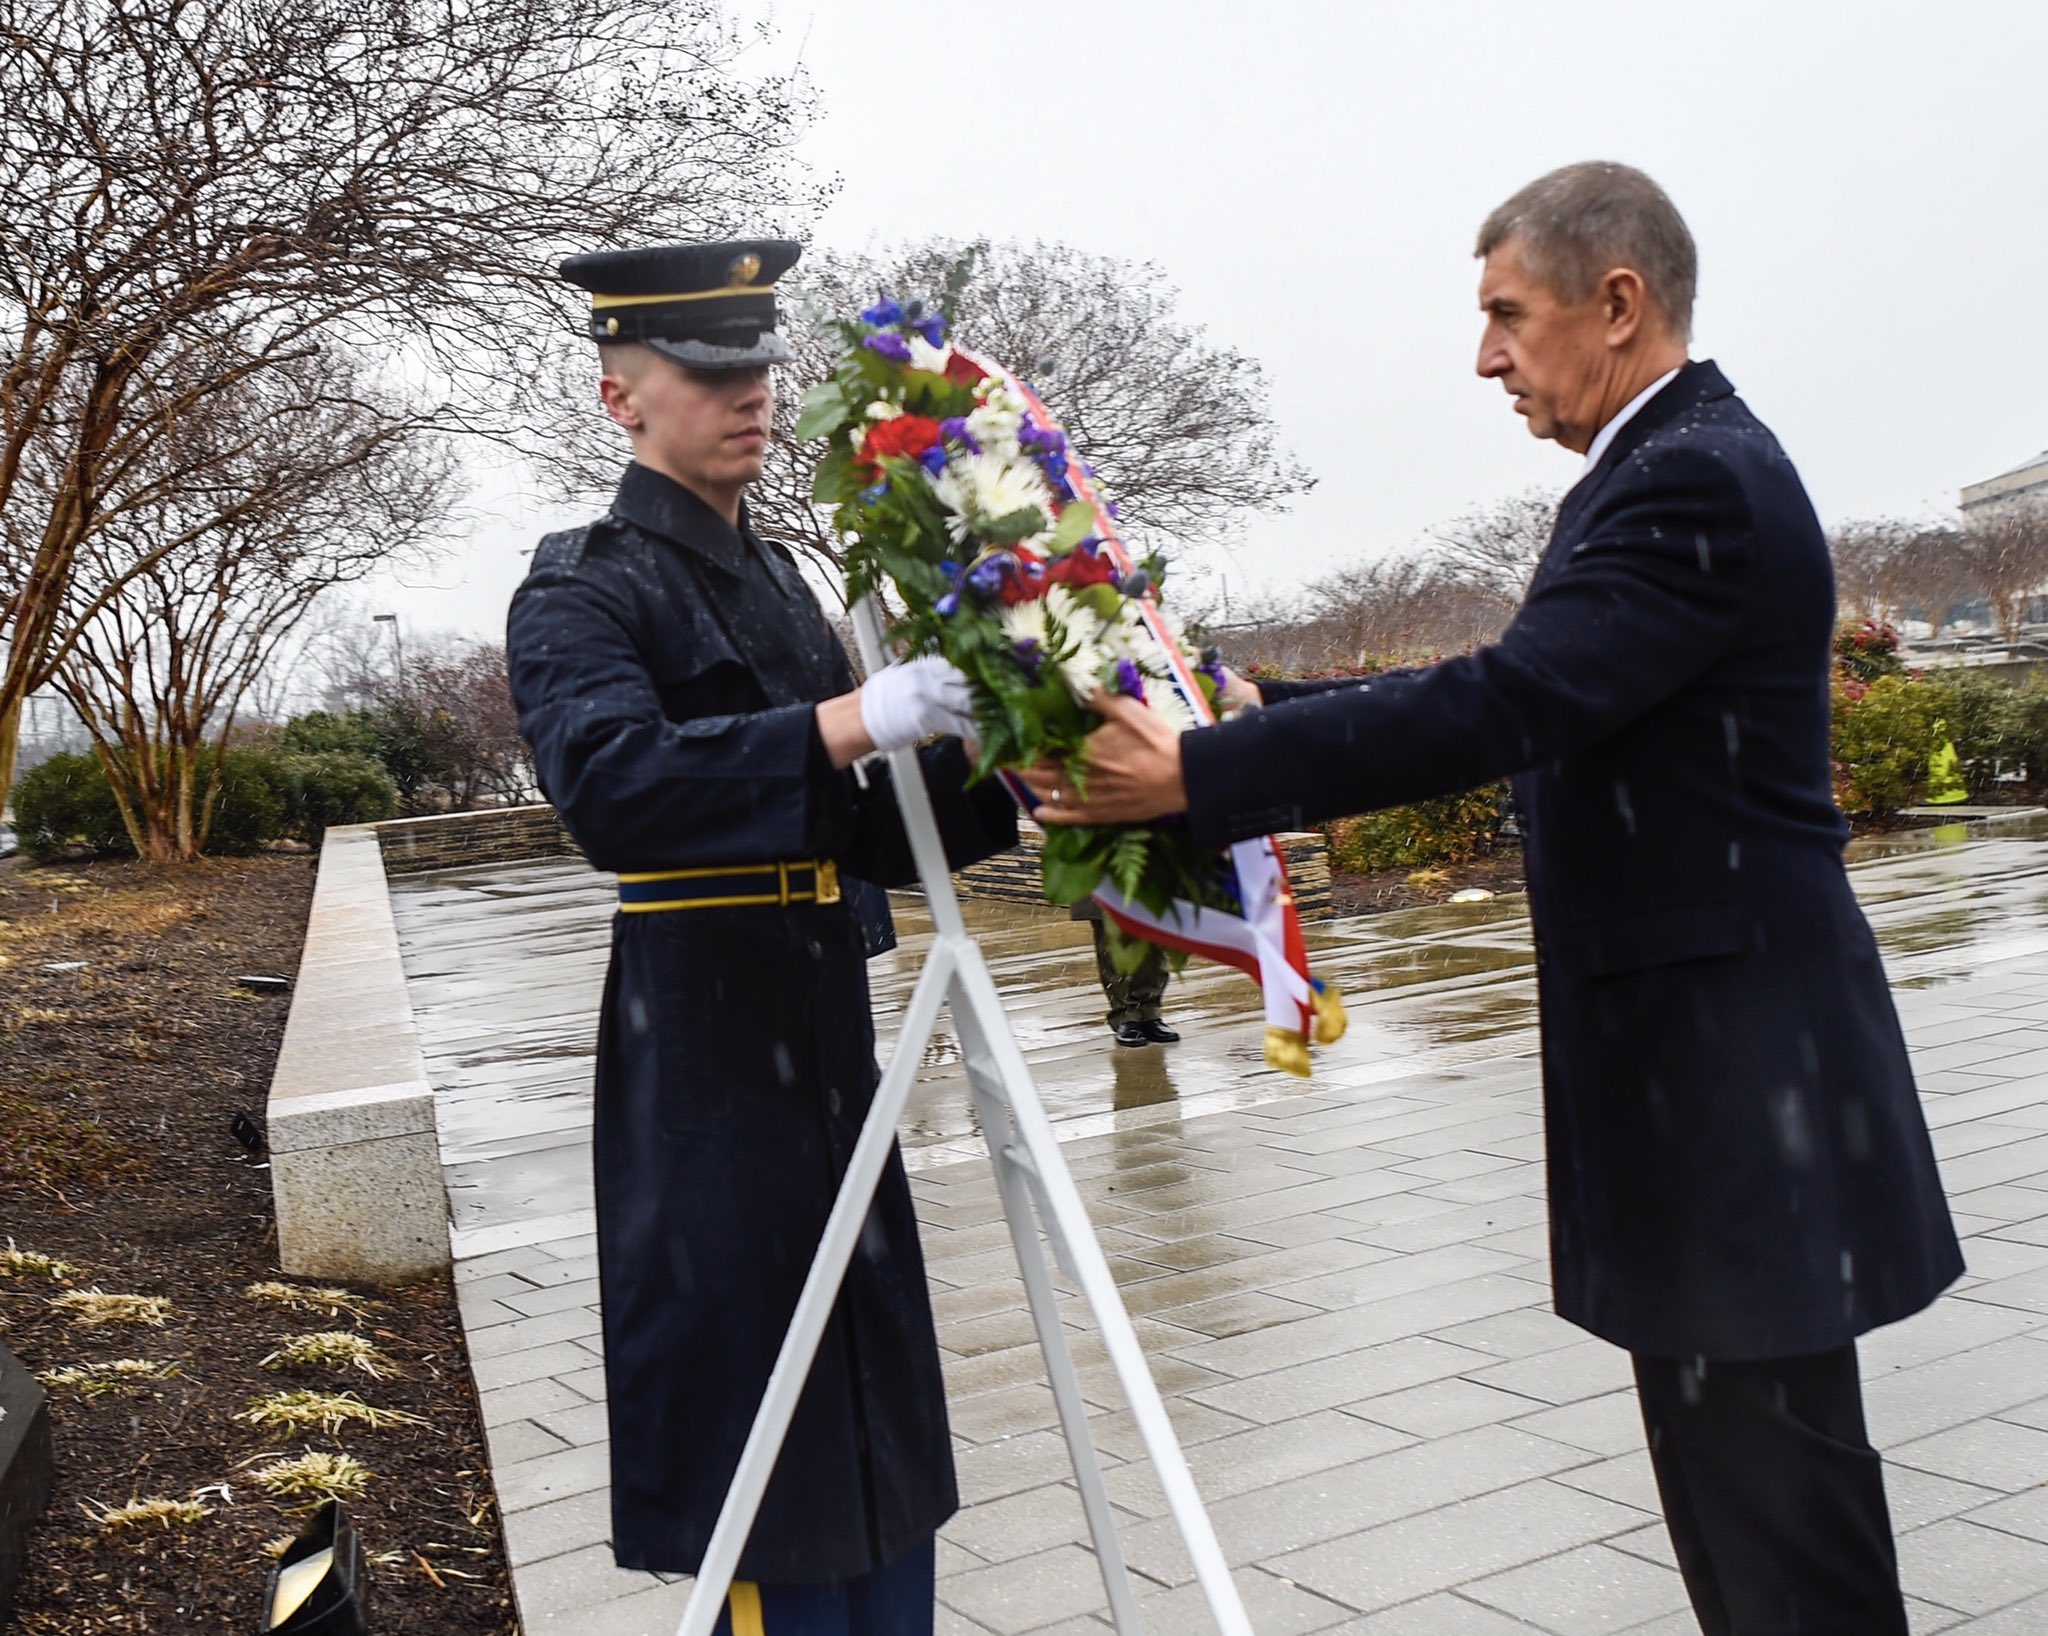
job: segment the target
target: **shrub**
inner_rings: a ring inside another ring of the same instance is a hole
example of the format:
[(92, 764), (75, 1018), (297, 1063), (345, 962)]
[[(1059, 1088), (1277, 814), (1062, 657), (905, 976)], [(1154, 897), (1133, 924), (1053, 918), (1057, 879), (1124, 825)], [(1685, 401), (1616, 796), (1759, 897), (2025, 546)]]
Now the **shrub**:
[(1979, 670), (1947, 669), (1926, 673), (1917, 684), (1929, 690), (1936, 717), (1957, 750), (1965, 782), (1972, 796), (1988, 792), (2001, 770), (2018, 770), (2026, 764), (2025, 719), (2018, 688)]
[[(208, 854), (238, 856), (255, 853), (264, 843), (284, 837), (292, 786), (281, 757), (266, 750), (232, 746), (225, 753), (221, 766), (219, 791), (204, 849)], [(202, 796), (213, 768), (209, 757), (198, 774)]]
[(1337, 821), (1325, 827), (1334, 866), (1358, 872), (1469, 862), (1494, 849), (1506, 808), (1507, 786), (1503, 782), (1471, 791)]
[(1858, 815), (1888, 816), (1919, 801), (1923, 795), (1936, 722), (1942, 717), (1938, 690), (1904, 675), (1882, 676), (1860, 692), (1838, 683), (1835, 689), (1831, 737), (1836, 773), (1836, 799), (1845, 811)]
[(375, 758), (377, 736), (366, 711), (353, 709), (342, 715), (318, 711), (294, 717), (277, 733), (276, 748), (286, 755), (309, 755), (331, 753), (347, 753)]
[(2048, 671), (2034, 670), (2012, 689), (2010, 730), (2012, 766), (2009, 770), (2020, 770), (2030, 784), (2048, 784)]
[(1899, 638), (1895, 629), (1887, 623), (1866, 618), (1860, 621), (1845, 621), (1837, 629), (1835, 641), (1836, 662), (1841, 672), (1853, 680), (1867, 684), (1882, 676), (1899, 674), (1905, 667), (1898, 656)]
[(339, 751), (284, 756), (281, 763), (290, 790), (284, 819), (287, 832), (318, 849), (328, 827), (385, 821), (396, 814), (398, 795), (394, 782), (379, 762), (364, 754)]
[(97, 853), (128, 853), (133, 852), (115, 798), (97, 757), (90, 752), (53, 755), (25, 773), (15, 786), (14, 803), (21, 850), (34, 861), (49, 862), (67, 848), (81, 845)]

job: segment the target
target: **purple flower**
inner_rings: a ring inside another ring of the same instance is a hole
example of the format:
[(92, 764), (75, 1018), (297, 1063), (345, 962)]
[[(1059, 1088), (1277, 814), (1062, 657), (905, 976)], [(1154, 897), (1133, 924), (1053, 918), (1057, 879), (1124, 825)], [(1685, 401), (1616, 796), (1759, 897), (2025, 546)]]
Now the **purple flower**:
[(1116, 501), (1106, 502), (1104, 509), (1112, 520), (1120, 520), (1120, 510)]
[(907, 342), (899, 335), (887, 331), (867, 336), (862, 343), (863, 347), (895, 363), (908, 364), (910, 357)]
[(978, 455), (983, 452), (980, 443), (970, 430), (965, 417), (950, 417), (939, 422), (942, 437), (949, 441), (960, 443), (969, 453)]
[(861, 491), (859, 497), (861, 503), (871, 505), (887, 494), (890, 486), (887, 478)]
[(940, 572), (949, 583), (957, 581), (962, 571), (961, 565), (950, 559), (942, 559), (939, 565)]
[(943, 444), (935, 444), (924, 452), (919, 458), (920, 463), (929, 474), (936, 477), (945, 471), (947, 463), (947, 454)]
[(935, 312), (923, 317), (914, 322), (913, 327), (934, 349), (942, 344), (946, 328), (946, 322), (942, 315)]
[(1127, 658), (1118, 661), (1115, 670), (1114, 691), (1141, 701), (1145, 699), (1145, 691), (1143, 677), (1135, 661)]
[(967, 586), (980, 598), (985, 600), (998, 594), (1002, 585), (1003, 571), (1000, 560), (991, 558), (980, 563), (968, 571), (965, 577)]
[(956, 613), (959, 606), (959, 595), (957, 591), (949, 591), (941, 596), (934, 605), (934, 610), (940, 617), (951, 619)]
[(1033, 682), (1039, 681), (1044, 661), (1044, 655), (1041, 643), (1035, 638), (1024, 638), (1014, 643), (1014, 653), (1020, 665)]
[(878, 288), (878, 303), (860, 313), (861, 321), (872, 326), (881, 327), (892, 326), (902, 321), (904, 314), (903, 306), (887, 294), (887, 290)]

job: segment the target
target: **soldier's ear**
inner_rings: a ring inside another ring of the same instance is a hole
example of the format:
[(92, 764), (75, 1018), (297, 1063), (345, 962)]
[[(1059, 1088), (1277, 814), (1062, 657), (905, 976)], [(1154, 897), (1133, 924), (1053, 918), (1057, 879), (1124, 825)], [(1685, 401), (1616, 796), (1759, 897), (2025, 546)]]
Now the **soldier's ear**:
[(600, 378), (599, 389), (600, 398), (609, 416), (623, 428), (631, 432), (641, 430), (642, 419), (634, 388), (634, 382), (623, 374), (608, 372)]

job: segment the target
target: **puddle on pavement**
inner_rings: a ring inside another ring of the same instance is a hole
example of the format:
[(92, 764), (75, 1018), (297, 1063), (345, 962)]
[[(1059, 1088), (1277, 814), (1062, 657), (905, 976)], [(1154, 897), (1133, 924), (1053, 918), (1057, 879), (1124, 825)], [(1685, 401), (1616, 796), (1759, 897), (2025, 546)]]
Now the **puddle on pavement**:
[[(1167, 991), (1166, 1013), (1185, 1037), (1174, 1047), (1117, 1048), (1109, 1038), (1086, 925), (1057, 909), (982, 900), (964, 904), (1050, 1118), (1121, 1129), (1112, 1116), (1149, 1110), (1133, 1130), (1156, 1130), (1157, 1109), (1218, 1110), (1324, 1088), (1357, 1096), (1413, 1073), (1445, 1071), (1531, 1050), (1535, 1011), (1525, 899), (1507, 896), (1487, 903), (1418, 908), (1306, 927), (1314, 966), (1337, 981), (1352, 1010), (1352, 1031), (1341, 1044), (1318, 1053), (1319, 1078), (1305, 1085), (1264, 1067), (1257, 990), (1236, 972), (1195, 962)], [(548, 859), (395, 878), (391, 894), (429, 1069), (461, 1225), (519, 1218), (587, 1187), (589, 1072), (614, 899), (610, 880), (572, 859)], [(1915, 989), (1960, 980), (1990, 955), (2048, 950), (2048, 815), (2021, 820), (1906, 831), (1853, 844), (1854, 877), (1897, 983)], [(945, 1158), (978, 1133), (955, 1036), (945, 1024), (926, 1047), (901, 1136), (906, 1148)], [(892, 894), (901, 945), (869, 967), (884, 1058), (930, 939), (930, 921), (915, 895)]]

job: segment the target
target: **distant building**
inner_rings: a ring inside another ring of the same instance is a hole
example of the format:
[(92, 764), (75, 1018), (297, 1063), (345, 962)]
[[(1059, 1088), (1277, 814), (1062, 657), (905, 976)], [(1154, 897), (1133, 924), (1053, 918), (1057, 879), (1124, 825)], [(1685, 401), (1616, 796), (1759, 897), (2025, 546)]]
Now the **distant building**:
[(1960, 509), (1966, 517), (2005, 503), (2020, 501), (2048, 504), (2048, 450), (2004, 473), (1982, 482), (1964, 487), (1960, 497)]

